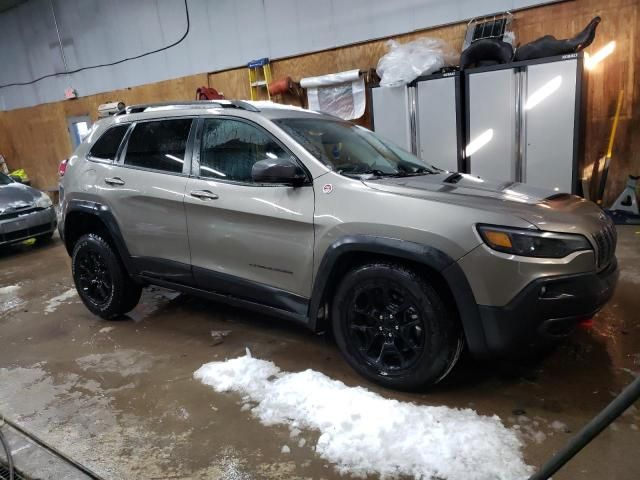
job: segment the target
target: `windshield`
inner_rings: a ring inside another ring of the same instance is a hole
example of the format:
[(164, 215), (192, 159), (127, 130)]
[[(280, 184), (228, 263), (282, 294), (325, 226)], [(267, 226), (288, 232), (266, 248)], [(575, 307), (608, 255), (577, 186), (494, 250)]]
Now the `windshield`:
[(0, 186), (7, 185), (14, 182), (13, 181), (9, 176), (8, 176), (3, 173), (0, 172)]
[(347, 175), (398, 176), (421, 175), (440, 172), (440, 170), (427, 164), (420, 159), (396, 146), (382, 139), (374, 133), (362, 127), (344, 121), (321, 119), (295, 119), (291, 118), (274, 121), (315, 157), (319, 160), (339, 173)]

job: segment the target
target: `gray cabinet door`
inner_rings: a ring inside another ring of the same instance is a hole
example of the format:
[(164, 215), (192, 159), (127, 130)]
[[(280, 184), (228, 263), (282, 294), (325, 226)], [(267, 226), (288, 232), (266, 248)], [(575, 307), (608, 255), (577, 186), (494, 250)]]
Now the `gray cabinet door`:
[(455, 77), (445, 77), (416, 82), (417, 121), (416, 125), (418, 142), (417, 144), (418, 156), (428, 163), (449, 171), (458, 171), (458, 151), (456, 107), (456, 86)]
[(524, 139), (526, 147), (523, 151), (523, 181), (528, 184), (559, 192), (571, 193), (573, 189), (574, 163), (574, 125), (576, 106), (577, 59), (527, 66), (524, 108)]
[(466, 155), (471, 174), (498, 180), (516, 181), (516, 169), (516, 83), (519, 75), (514, 69), (506, 69), (469, 74), (468, 78), (469, 100), (468, 106), (469, 124), (468, 138), (469, 142), (466, 147)]
[(407, 86), (400, 87), (377, 87), (372, 89), (373, 119), (373, 127), (374, 131), (384, 138), (410, 152), (412, 150), (409, 103), (409, 95)]

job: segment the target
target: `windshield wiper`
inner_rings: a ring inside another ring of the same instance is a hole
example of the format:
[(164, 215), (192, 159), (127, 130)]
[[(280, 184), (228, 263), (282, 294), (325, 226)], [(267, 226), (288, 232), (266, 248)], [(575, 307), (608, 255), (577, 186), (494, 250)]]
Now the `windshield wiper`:
[(414, 176), (433, 174), (438, 173), (425, 168), (421, 169), (411, 172), (407, 171), (385, 172), (381, 170), (377, 169), (373, 169), (358, 171), (346, 171), (340, 170), (337, 172), (344, 175), (351, 176), (372, 175), (377, 177), (398, 178)]
[(349, 171), (339, 170), (338, 173), (348, 176), (372, 175), (379, 177), (385, 177), (396, 176), (399, 172), (388, 173), (382, 171), (378, 169), (368, 169), (370, 170), (354, 171)]

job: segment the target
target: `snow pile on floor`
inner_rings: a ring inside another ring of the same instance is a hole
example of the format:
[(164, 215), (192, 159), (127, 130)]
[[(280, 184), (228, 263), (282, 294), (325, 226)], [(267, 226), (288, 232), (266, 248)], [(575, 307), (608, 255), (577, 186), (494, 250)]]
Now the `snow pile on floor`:
[(56, 311), (60, 304), (76, 296), (77, 292), (75, 288), (72, 288), (59, 295), (48, 300), (44, 311), (45, 315), (49, 313), (52, 313)]
[(469, 409), (462, 410), (443, 407), (422, 406), (388, 399), (360, 387), (353, 388), (313, 370), (294, 373), (283, 372), (271, 362), (252, 358), (248, 351), (246, 356), (225, 361), (205, 364), (195, 372), (194, 377), (220, 392), (236, 392), (246, 396), (257, 405), (251, 411), (264, 425), (287, 424), (292, 429), (305, 428), (317, 430), (321, 433), (315, 449), (321, 457), (335, 464), (340, 472), (361, 476), (370, 474), (391, 475), (407, 475), (419, 478), (439, 478), (453, 480), (511, 480), (527, 478), (533, 470), (524, 463), (521, 454), (522, 445), (515, 432), (504, 427), (498, 417), (481, 416)]
[(8, 285), (10, 286), (0, 287), (0, 295), (9, 295), (15, 292), (20, 289), (20, 285)]
[(21, 289), (21, 285), (17, 284), (16, 285), (12, 285), (0, 287), (0, 315), (10, 311), (25, 302), (23, 300), (15, 294)]

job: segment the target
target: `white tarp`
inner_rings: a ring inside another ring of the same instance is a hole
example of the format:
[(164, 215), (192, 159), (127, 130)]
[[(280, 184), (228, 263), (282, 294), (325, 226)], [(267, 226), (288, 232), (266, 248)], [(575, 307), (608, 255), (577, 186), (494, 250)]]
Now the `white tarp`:
[(342, 72), (321, 76), (304, 78), (300, 79), (300, 86), (307, 89), (308, 108), (334, 115), (346, 120), (358, 119), (364, 114), (366, 103), (365, 84), (359, 69)]

